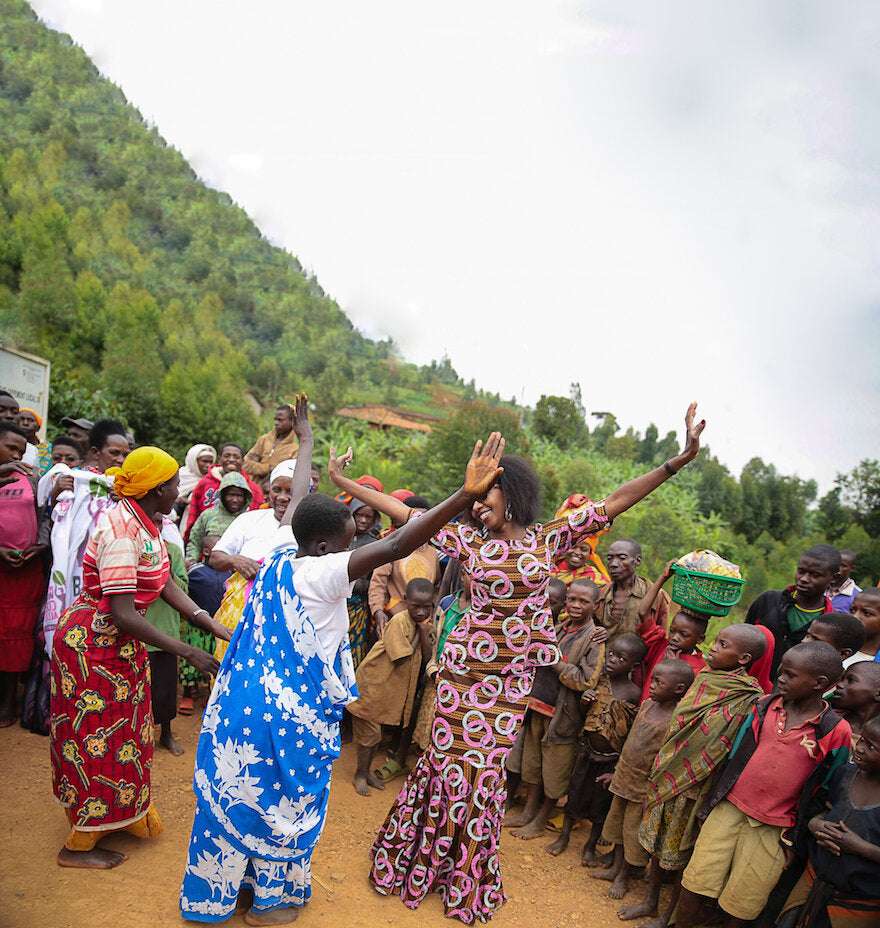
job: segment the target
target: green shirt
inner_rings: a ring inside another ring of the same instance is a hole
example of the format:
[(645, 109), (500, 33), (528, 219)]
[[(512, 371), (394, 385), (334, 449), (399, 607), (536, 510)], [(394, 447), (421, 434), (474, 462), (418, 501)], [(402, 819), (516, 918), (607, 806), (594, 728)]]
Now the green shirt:
[(816, 618), (824, 613), (824, 606), (818, 608), (813, 610), (804, 610), (795, 605), (791, 605), (787, 611), (786, 616), (789, 626), (792, 631), (796, 631), (810, 624)]

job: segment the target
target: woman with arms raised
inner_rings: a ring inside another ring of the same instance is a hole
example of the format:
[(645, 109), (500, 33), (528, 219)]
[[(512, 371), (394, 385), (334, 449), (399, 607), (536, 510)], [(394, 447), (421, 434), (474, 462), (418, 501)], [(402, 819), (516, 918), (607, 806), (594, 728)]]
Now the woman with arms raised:
[(66, 810), (72, 829), (58, 856), (59, 866), (107, 869), (122, 863), (127, 855), (96, 848), (97, 841), (108, 832), (124, 830), (143, 838), (160, 834), (162, 825), (151, 801), (150, 773), (153, 751), (153, 731), (147, 643), (187, 660), (202, 673), (216, 674), (219, 664), (212, 656), (156, 630), (143, 616), (147, 607), (160, 596), (184, 618), (224, 639), (231, 634), (188, 598), (170, 577), (169, 557), (155, 520), (171, 510), (178, 496), (178, 466), (174, 459), (160, 448), (145, 446), (129, 454), (121, 467), (108, 470), (121, 503), (101, 516), (87, 546), (83, 562), (83, 589), (60, 621), (55, 634), (53, 651), (50, 743), (54, 793)]
[[(522, 718), (536, 665), (560, 665), (546, 592), (554, 561), (583, 537), (601, 530), (613, 519), (653, 491), (697, 455), (705, 420), (695, 424), (696, 403), (687, 410), (685, 450), (662, 466), (623, 485), (598, 504), (585, 500), (566, 516), (542, 525), (531, 525), (539, 510), (540, 485), (534, 472), (519, 457), (499, 457), (499, 475), (481, 494), (466, 485), (455, 498), (480, 527), (464, 523), (446, 525), (433, 540), (436, 546), (464, 564), (470, 578), (471, 607), (448, 636), (437, 680), (437, 701), (430, 746), (412, 770), (373, 845), (371, 881), (379, 893), (397, 894), (414, 909), (430, 890), (442, 893), (446, 913), (468, 924), (489, 919), (504, 900), (497, 849), (505, 799), (504, 763)], [(337, 461), (331, 460), (330, 477), (342, 490), (403, 524), (412, 515), (400, 502), (345, 478)]]

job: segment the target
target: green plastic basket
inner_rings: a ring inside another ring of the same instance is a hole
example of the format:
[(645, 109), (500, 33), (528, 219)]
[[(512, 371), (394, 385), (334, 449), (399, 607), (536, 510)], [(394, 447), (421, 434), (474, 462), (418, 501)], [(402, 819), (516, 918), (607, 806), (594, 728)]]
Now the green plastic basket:
[(672, 599), (686, 609), (713, 616), (727, 616), (733, 606), (739, 602), (742, 596), (745, 583), (744, 579), (720, 576), (692, 570), (678, 564), (672, 564), (673, 578)]

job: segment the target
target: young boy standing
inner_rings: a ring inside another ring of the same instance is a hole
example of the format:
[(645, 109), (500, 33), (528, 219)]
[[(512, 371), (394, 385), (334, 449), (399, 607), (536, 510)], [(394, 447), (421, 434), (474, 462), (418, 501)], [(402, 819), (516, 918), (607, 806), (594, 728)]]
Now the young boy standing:
[(646, 793), (649, 771), (664, 740), (676, 705), (694, 681), (694, 671), (690, 665), (679, 659), (665, 659), (654, 666), (649, 682), (649, 697), (643, 702), (621, 752), (620, 758), (610, 779), (610, 791), (614, 797), (605, 822), (602, 837), (603, 842), (614, 845), (614, 858), (610, 867), (588, 872), (592, 878), (614, 881), (606, 894), (611, 898), (620, 899), (625, 895), (632, 870), (646, 867), (651, 857), (639, 844), (638, 835)]
[[(647, 895), (643, 902), (621, 908), (619, 918), (628, 920), (656, 913), (662, 880), (661, 870), (679, 871), (688, 863), (696, 834), (696, 810), (710, 789), (721, 763), (726, 759), (735, 737), (751, 708), (764, 691), (748, 671), (764, 653), (768, 645), (764, 633), (750, 625), (734, 624), (721, 630), (706, 657), (708, 669), (699, 673), (677, 707), (666, 738), (657, 755), (647, 787), (645, 815), (639, 828), (639, 842), (652, 856)], [(662, 928), (667, 925), (676, 904), (678, 892), (677, 886), (667, 911), (646, 924), (652, 928)]]
[(803, 641), (808, 626), (818, 615), (835, 611), (824, 591), (831, 586), (840, 568), (841, 561), (838, 549), (829, 545), (817, 545), (803, 553), (798, 562), (794, 584), (784, 590), (769, 590), (759, 595), (749, 608), (746, 619), (747, 624), (763, 625), (771, 631), (774, 637), (774, 649), (771, 666), (770, 677), (775, 679), (783, 655), (791, 647)]
[(732, 928), (759, 916), (792, 854), (790, 833), (828, 777), (848, 761), (851, 729), (821, 697), (840, 677), (843, 667), (838, 653), (827, 643), (812, 641), (791, 648), (782, 658), (777, 681), (777, 694), (764, 697), (756, 705), (738, 735), (727, 764), (708, 797), (706, 808), (711, 809), (698, 836), (690, 863), (683, 873), (677, 918), (677, 928), (691, 928), (698, 919), (701, 897), (715, 898), (727, 917), (725, 924)]
[(592, 689), (598, 681), (604, 655), (604, 645), (594, 642), (594, 618), (598, 603), (599, 589), (590, 579), (576, 579), (571, 583), (566, 599), (569, 623), (557, 643), (562, 657), (559, 663), (536, 671), (528, 708), (522, 723), (524, 734), (521, 775), (528, 788), (526, 803), (522, 813), (507, 823), (515, 837), (529, 839), (543, 836), (549, 818), (559, 799), (567, 793), (575, 756), (575, 743), (583, 724), (580, 703), (582, 689)]
[(353, 781), (356, 791), (363, 796), (370, 796), (370, 786), (384, 790), (384, 782), (372, 774), (370, 768), (381, 738), (382, 725), (407, 726), (411, 718), (422, 665), (430, 658), (430, 621), (433, 611), (434, 585), (426, 578), (415, 578), (406, 585), (404, 597), (405, 609), (392, 617), (385, 627), (382, 638), (376, 642), (358, 666), (356, 676), (359, 697), (346, 707), (353, 719), (353, 739), (357, 747), (357, 766)]

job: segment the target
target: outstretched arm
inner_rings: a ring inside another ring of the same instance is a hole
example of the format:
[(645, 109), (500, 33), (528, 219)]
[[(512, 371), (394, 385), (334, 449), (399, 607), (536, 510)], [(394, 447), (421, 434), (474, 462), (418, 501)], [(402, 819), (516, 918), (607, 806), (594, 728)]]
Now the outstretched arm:
[(656, 598), (660, 593), (661, 588), (667, 581), (671, 575), (671, 568), (675, 561), (669, 560), (657, 580), (649, 587), (641, 601), (638, 612), (640, 624), (645, 623), (651, 616)]
[(331, 447), (328, 468), (328, 475), (334, 484), (353, 498), (357, 499), (381, 513), (388, 515), (395, 524), (402, 525), (406, 523), (412, 511), (398, 499), (368, 486), (363, 486), (344, 476), (343, 471), (353, 459), (353, 452), (351, 447), (342, 455), (337, 458), (334, 447)]
[(695, 402), (690, 404), (686, 414), (686, 435), (685, 446), (681, 453), (661, 466), (645, 474), (626, 483), (610, 494), (605, 501), (605, 511), (610, 521), (644, 498), (697, 456), (699, 449), (699, 440), (706, 423), (704, 419), (695, 424), (694, 420), (697, 406)]
[(290, 526), (297, 504), (309, 494), (310, 484), (312, 455), (314, 444), (314, 438), (308, 415), (308, 399), (306, 393), (297, 395), (293, 409), (293, 429), (299, 444), (299, 448), (295, 465), (291, 488), (291, 498), (280, 524)]
[[(452, 518), (489, 490), (504, 470), (498, 465), (506, 443), (499, 433), (494, 432), (489, 436), (484, 449), (482, 441), (477, 442), (467, 468), (464, 484), (458, 491), (441, 503), (417, 518), (412, 518), (401, 528), (386, 538), (357, 549), (351, 554), (348, 570), (349, 578), (353, 580), (386, 563), (400, 559), (410, 554), (427, 541)], [(410, 510), (404, 506), (404, 519), (409, 516)], [(355, 484), (359, 491), (364, 489)]]

